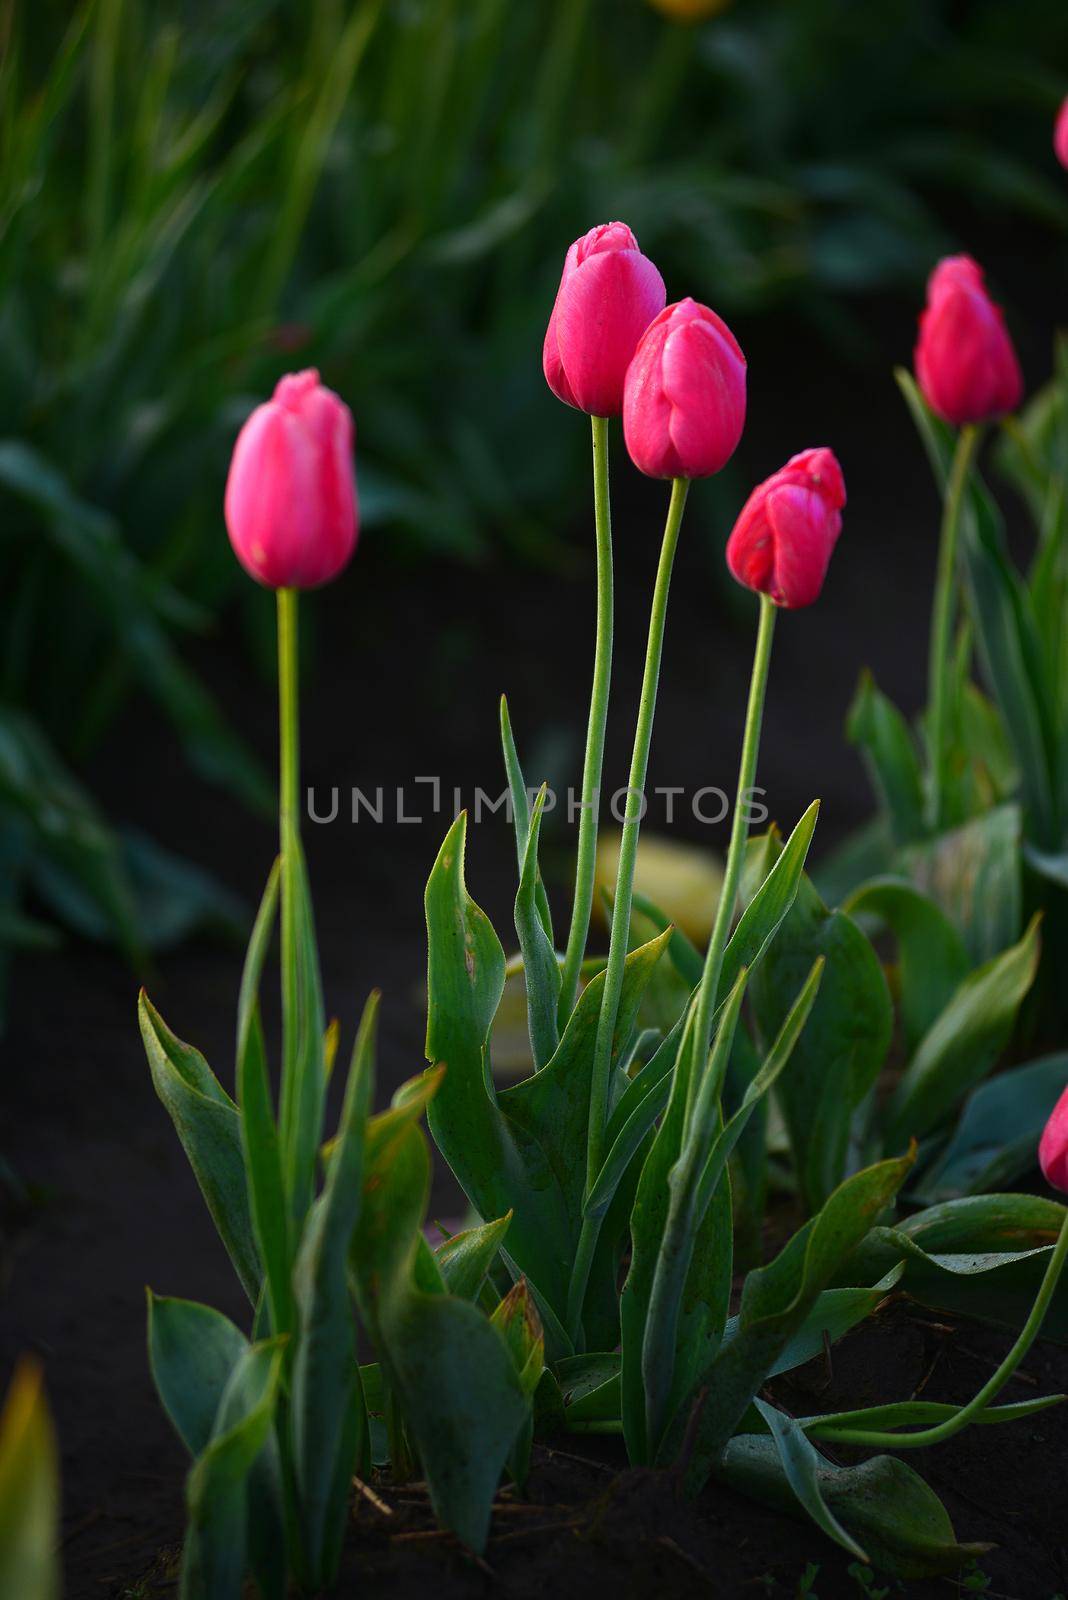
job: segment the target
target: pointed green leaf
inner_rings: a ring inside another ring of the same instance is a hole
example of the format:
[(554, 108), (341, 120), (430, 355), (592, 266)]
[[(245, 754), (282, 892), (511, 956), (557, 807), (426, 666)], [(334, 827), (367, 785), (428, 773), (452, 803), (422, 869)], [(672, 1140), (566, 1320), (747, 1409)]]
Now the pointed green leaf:
[(445, 1240), (434, 1252), (444, 1281), (450, 1293), (467, 1300), (476, 1300), (484, 1282), (497, 1257), (507, 1234), (512, 1215), (510, 1211), (500, 1219), (464, 1230)]
[(251, 936), (242, 977), (238, 1011), (237, 1078), (242, 1146), (248, 1182), (249, 1202), (260, 1258), (264, 1265), (272, 1328), (275, 1333), (288, 1333), (293, 1327), (290, 1226), (285, 1194), (279, 1138), (273, 1110), (258, 999), (260, 977), (273, 930), (281, 867), (277, 859), (269, 876)]
[(894, 1017), (885, 977), (871, 944), (847, 914), (826, 908), (808, 879), (803, 877), (791, 909), (751, 984), (750, 997), (760, 1040), (768, 1042), (775, 1037), (817, 958), (826, 961), (819, 993), (778, 1090), (802, 1190), (810, 1209), (817, 1209), (845, 1174), (852, 1116), (872, 1088), (888, 1050)]
[(1039, 919), (1036, 915), (1020, 942), (969, 975), (927, 1032), (895, 1090), (887, 1110), (886, 1148), (899, 1149), (911, 1138), (920, 1138), (938, 1126), (965, 1094), (976, 1087), (992, 1069), (1009, 1038), (1020, 1005), (1034, 979), (1039, 959)]
[[(835, 1190), (817, 1216), (804, 1225), (769, 1265), (749, 1273), (744, 1285), (736, 1336), (722, 1347), (698, 1380), (709, 1387), (709, 1398), (697, 1422), (685, 1481), (694, 1492), (704, 1483), (752, 1401), (844, 1261), (848, 1259), (904, 1183), (914, 1157), (883, 1161), (851, 1176)], [(678, 1448), (686, 1418), (678, 1415), (664, 1454)]]
[(240, 1357), (222, 1396), (211, 1440), (190, 1471), (186, 1489), (187, 1519), (180, 1589), (182, 1600), (219, 1600), (240, 1595), (248, 1561), (254, 1557), (249, 1538), (249, 1484), (254, 1465), (270, 1439), (282, 1365), (282, 1345), (276, 1340), (249, 1347)]
[(971, 1093), (948, 1146), (912, 1192), (927, 1204), (1005, 1187), (1032, 1171), (1036, 1165), (1038, 1144), (1053, 1105), (1068, 1086), (1068, 1053), (1062, 1052), (1001, 1072)]
[(798, 1502), (811, 1519), (829, 1538), (866, 1563), (870, 1560), (865, 1552), (842, 1526), (829, 1509), (823, 1495), (820, 1471), (827, 1463), (793, 1419), (757, 1398), (754, 1402), (755, 1409), (766, 1423), (778, 1453), (784, 1476)]
[(934, 839), (908, 847), (899, 860), (911, 879), (943, 909), (961, 934), (973, 964), (990, 960), (1018, 938), (1021, 930), (1021, 816), (1017, 805), (1008, 803), (987, 812)]
[(553, 1055), (559, 1041), (557, 1014), (561, 980), (559, 964), (536, 904), (536, 891), (539, 880), (538, 847), (546, 790), (544, 785), (535, 802), (522, 861), (520, 882), (515, 904), (515, 924), (523, 957), (530, 1040), (535, 1070), (540, 1070)]
[(237, 1108), (221, 1088), (201, 1054), (178, 1039), (166, 1026), (142, 991), (139, 1003), (140, 1027), (156, 1092), (170, 1115), (218, 1231), (252, 1304), (259, 1296), (261, 1273), (250, 1211)]
[[(990, 1194), (945, 1202), (917, 1213), (894, 1226), (874, 1228), (843, 1269), (851, 1283), (870, 1282), (895, 1262), (904, 1262), (903, 1288), (917, 1301), (943, 1312), (970, 1315), (1018, 1329), (1028, 1316), (1064, 1217), (1064, 1207), (1055, 1201), (1027, 1194)], [(1042, 1325), (1044, 1336), (1068, 1343), (1068, 1285), (1062, 1279)]]
[(895, 844), (902, 844), (922, 837), (924, 833), (924, 786), (918, 751), (910, 729), (899, 711), (876, 686), (870, 672), (864, 671), (861, 676), (846, 722), (846, 733), (851, 742), (859, 747)]
[(429, 1186), (429, 1154), (416, 1120), (443, 1077), (440, 1072), (423, 1076), (420, 1091), (369, 1124), (365, 1159), (363, 1204), (349, 1259), (361, 1312), (375, 1342), (388, 1386), (401, 1407), (406, 1427), (417, 1448), (437, 1515), (462, 1541), (477, 1550), (485, 1544), (493, 1498), (503, 1466), (531, 1409), (505, 1340), (474, 1305), (455, 1296), (417, 1288), (413, 1268)]
[(904, 879), (881, 877), (864, 882), (843, 904), (842, 910), (860, 920), (870, 917), (889, 927), (898, 943), (900, 966), (900, 1004), (907, 1048), (911, 1050), (936, 1019), (969, 971), (969, 961), (961, 935), (933, 900)]
[(248, 1348), (246, 1336), (223, 1314), (205, 1305), (181, 1299), (155, 1296), (148, 1290), (148, 1344), (150, 1369), (165, 1411), (193, 1458), (199, 1457), (208, 1446), (223, 1393), (238, 1362)]
[[(947, 1513), (935, 1494), (908, 1465), (892, 1457), (878, 1456), (856, 1467), (840, 1467), (818, 1456), (814, 1486), (826, 1511), (846, 1532), (847, 1538), (860, 1540), (875, 1568), (905, 1578), (922, 1578), (955, 1572), (970, 1558), (990, 1548), (987, 1544), (957, 1544)], [(786, 1511), (796, 1510), (799, 1502), (785, 1470), (777, 1444), (768, 1437), (744, 1434), (729, 1441), (719, 1474), (725, 1483), (745, 1494)]]
[[(522, 878), (530, 833), (531, 819), (529, 792), (525, 783), (512, 731), (506, 697), (502, 695), (500, 703), (500, 726), (505, 767), (509, 790), (519, 872)], [(535, 859), (534, 868), (534, 899), (545, 937), (551, 947), (553, 943), (552, 919), (543, 881)]]
[(351, 1477), (367, 1424), (357, 1364), (356, 1333), (347, 1275), (349, 1248), (360, 1210), (366, 1122), (373, 1092), (375, 1040), (379, 995), (375, 990), (367, 1002), (354, 1049), (337, 1138), (333, 1142), (324, 1188), (310, 1212), (292, 1276), (299, 1315), (299, 1333), (292, 1373), (291, 1422), (294, 1467), (301, 1514), (302, 1555), (312, 1587), (327, 1587), (335, 1576), (345, 1530)]

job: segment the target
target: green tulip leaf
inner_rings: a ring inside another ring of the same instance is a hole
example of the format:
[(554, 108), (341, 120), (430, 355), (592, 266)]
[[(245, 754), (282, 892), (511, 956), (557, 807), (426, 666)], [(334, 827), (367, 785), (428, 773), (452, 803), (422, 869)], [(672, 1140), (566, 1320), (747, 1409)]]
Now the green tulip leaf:
[(375, 991), (367, 1002), (354, 1047), (338, 1134), (332, 1144), (324, 1188), (308, 1215), (293, 1274), (299, 1329), (292, 1374), (290, 1417), (293, 1463), (301, 1515), (302, 1556), (312, 1588), (328, 1587), (335, 1576), (345, 1530), (352, 1472), (367, 1438), (367, 1422), (357, 1363), (356, 1334), (348, 1283), (348, 1254), (360, 1210), (365, 1131), (374, 1088), (374, 1056), (379, 996)]
[(886, 1148), (901, 1149), (910, 1138), (919, 1138), (937, 1128), (961, 1100), (989, 1074), (1007, 1042), (1022, 1001), (1034, 979), (1039, 959), (1039, 917), (1034, 917), (1021, 941), (970, 974), (926, 1033), (895, 1090), (886, 1112)]
[[(958, 1544), (943, 1503), (911, 1467), (893, 1457), (877, 1456), (855, 1467), (839, 1467), (814, 1451), (806, 1476), (806, 1501), (798, 1494), (799, 1468), (795, 1464), (791, 1478), (778, 1443), (767, 1436), (744, 1434), (730, 1440), (717, 1475), (730, 1487), (784, 1511), (810, 1510), (809, 1502), (816, 1502), (853, 1548), (859, 1541), (871, 1563), (879, 1570), (909, 1580), (951, 1573), (991, 1547), (984, 1544)], [(797, 1427), (783, 1420), (793, 1439)], [(838, 1533), (830, 1533), (837, 1543), (843, 1542)]]
[[(1016, 755), (1027, 810), (1033, 822), (1034, 838), (1045, 848), (1059, 839), (1059, 810), (1056, 781), (1057, 743), (1056, 694), (1050, 679), (1031, 596), (1009, 559), (998, 510), (974, 468), (961, 521), (961, 555), (981, 659)], [(899, 369), (895, 375), (926, 447), (936, 477), (944, 489), (955, 444), (954, 432), (930, 412), (911, 374)]]
[[(818, 1214), (807, 1222), (768, 1266), (750, 1272), (745, 1281), (735, 1337), (722, 1344), (712, 1363), (696, 1380), (710, 1392), (695, 1426), (685, 1483), (693, 1493), (703, 1485), (754, 1398), (812, 1312), (820, 1296), (893, 1199), (908, 1175), (914, 1157), (910, 1156), (881, 1162), (852, 1175), (835, 1190)], [(661, 1453), (664, 1458), (678, 1448), (686, 1423), (685, 1411), (679, 1412)]]
[(283, 1164), (291, 1215), (298, 1231), (302, 1225), (315, 1193), (327, 1084), (326, 1029), (317, 943), (305, 860), (299, 837), (294, 830), (286, 844), (281, 863), (283, 920), (286, 915), (287, 884), (293, 900), (295, 1016), (283, 1018), (285, 1053), (279, 1121)]
[(1006, 803), (926, 842), (901, 852), (900, 863), (914, 883), (940, 905), (961, 933), (972, 962), (978, 964), (993, 958), (1019, 937), (1021, 925), (1021, 818), (1018, 806)]
[(228, 1318), (211, 1307), (181, 1299), (155, 1296), (148, 1290), (148, 1341), (150, 1369), (163, 1407), (187, 1449), (194, 1458), (202, 1454), (210, 1442), (221, 1398), (238, 1362), (249, 1347), (246, 1337)]
[(142, 990), (138, 1008), (141, 1031), (156, 1092), (169, 1113), (217, 1229), (252, 1304), (257, 1302), (261, 1284), (261, 1270), (249, 1204), (238, 1108), (218, 1083), (202, 1054), (178, 1039), (167, 1027)]
[[(512, 730), (506, 697), (502, 695), (500, 703), (500, 727), (505, 768), (509, 789), (510, 805), (515, 836), (519, 874), (522, 878), (528, 850), (531, 821), (530, 792), (526, 786)], [(553, 945), (553, 929), (550, 908), (535, 853), (534, 868), (534, 899), (545, 938), (551, 949)]]
[(751, 986), (750, 995), (759, 1038), (767, 1044), (776, 1036), (816, 960), (822, 957), (825, 964), (818, 996), (777, 1091), (789, 1133), (801, 1189), (811, 1210), (818, 1209), (845, 1173), (852, 1118), (872, 1088), (887, 1054), (894, 1016), (885, 977), (870, 942), (846, 912), (827, 910), (808, 878), (803, 878), (791, 909)]
[(618, 1351), (592, 1353), (565, 1359), (556, 1364), (556, 1376), (564, 1399), (566, 1424), (613, 1421), (620, 1417), (620, 1357)]
[(259, 1014), (258, 995), (260, 978), (275, 919), (281, 862), (274, 862), (251, 935), (241, 985), (238, 1012), (237, 1079), (242, 1147), (248, 1182), (249, 1202), (260, 1258), (263, 1262), (273, 1332), (290, 1333), (294, 1324), (291, 1276), (291, 1241), (280, 1146), (271, 1097), (264, 1041)]
[[(994, 1194), (968, 1197), (935, 1205), (893, 1226), (873, 1228), (843, 1270), (851, 1283), (869, 1282), (885, 1273), (891, 1264), (905, 1262), (901, 1288), (919, 1302), (943, 1313), (969, 1315), (1019, 1330), (1028, 1316), (1060, 1229), (1065, 1207), (1054, 1201), (1026, 1194)], [(1061, 1280), (1043, 1323), (1043, 1335), (1068, 1344), (1068, 1286)]]
[(540, 1070), (552, 1058), (559, 1041), (557, 1016), (561, 979), (557, 957), (538, 910), (536, 890), (539, 882), (538, 851), (541, 822), (547, 789), (543, 785), (533, 808), (515, 904), (515, 923), (522, 953), (527, 1002), (529, 1034), (535, 1070)]
[(869, 918), (890, 928), (898, 944), (900, 969), (900, 1001), (906, 1048), (911, 1051), (940, 1014), (970, 970), (968, 956), (960, 934), (936, 903), (906, 880), (884, 877), (864, 882), (843, 904), (842, 910), (863, 923)]
[(449, 1292), (463, 1299), (476, 1300), (505, 1240), (511, 1220), (510, 1212), (500, 1219), (464, 1230), (443, 1241), (434, 1252), (442, 1278)]
[[(364, 1160), (362, 1208), (350, 1251), (350, 1268), (361, 1314), (374, 1340), (389, 1393), (394, 1395), (420, 1459), (438, 1519), (474, 1550), (483, 1548), (500, 1473), (530, 1415), (530, 1397), (505, 1338), (471, 1302), (449, 1293), (420, 1232), (430, 1181), (429, 1152), (416, 1121), (443, 1081), (442, 1068), (422, 1075), (387, 1111), (369, 1123)], [(416, 1265), (422, 1257), (433, 1270), (428, 1277)]]
[(811, 1519), (829, 1538), (865, 1563), (869, 1561), (867, 1554), (831, 1512), (824, 1497), (821, 1470), (827, 1463), (795, 1420), (757, 1398), (754, 1407), (766, 1424), (778, 1453), (783, 1473), (797, 1501)]
[(847, 716), (846, 730), (849, 740), (860, 749), (895, 845), (901, 845), (922, 837), (924, 833), (924, 782), (916, 742), (903, 716), (875, 684), (870, 672), (864, 671)]
[(183, 1600), (216, 1600), (241, 1593), (247, 1563), (252, 1565), (266, 1595), (283, 1594), (286, 1561), (278, 1516), (252, 1517), (252, 1475), (259, 1459), (273, 1438), (272, 1429), (282, 1370), (282, 1340), (273, 1340), (250, 1346), (241, 1353), (224, 1389), (209, 1442), (194, 1463), (186, 1483), (187, 1521), (183, 1552), (180, 1594)]
[(1002, 1072), (981, 1085), (970, 1096), (948, 1145), (911, 1193), (926, 1204), (1003, 1188), (1029, 1173), (1036, 1167), (1038, 1143), (1052, 1108), (1068, 1085), (1068, 1053), (1062, 1052)]

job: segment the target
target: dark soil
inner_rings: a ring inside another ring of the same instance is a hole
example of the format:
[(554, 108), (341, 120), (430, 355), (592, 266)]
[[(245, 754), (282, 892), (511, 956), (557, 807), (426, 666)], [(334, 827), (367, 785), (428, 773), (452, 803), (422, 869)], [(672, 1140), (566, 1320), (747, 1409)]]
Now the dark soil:
[[(135, 1024), (136, 979), (109, 953), (72, 944), (57, 956), (17, 964), (2, 1078), (3, 1152), (29, 1189), (5, 1220), (0, 1382), (23, 1350), (42, 1356), (62, 1447), (67, 1600), (136, 1594), (139, 1575), (162, 1571), (181, 1538), (183, 1454), (153, 1394), (144, 1351), (143, 1286), (212, 1303), (239, 1319), (247, 1312), (168, 1121), (153, 1095)], [(370, 534), (343, 583), (303, 607), (316, 636), (305, 691), (305, 780), (325, 799), (330, 786), (392, 789), (421, 775), (440, 775), (445, 799), (437, 816), (408, 789), (422, 823), (346, 821), (306, 829), (330, 1007), (349, 1031), (372, 984), (385, 990), (378, 1100), (422, 1066), (423, 883), (451, 814), (451, 786), (500, 791), (496, 696), (506, 688), (529, 779), (577, 776), (592, 638), (591, 544), (583, 529), (553, 570), (460, 570), (443, 562), (400, 565), (383, 537)], [(824, 850), (869, 811), (867, 783), (840, 730), (858, 671), (864, 664), (910, 714), (921, 700), (938, 503), (891, 379), (847, 374), (816, 338), (763, 322), (750, 339), (752, 421), (733, 486), (697, 486), (674, 583), (650, 784), (732, 787), (751, 647), (750, 613), (722, 575), (722, 532), (746, 485), (808, 443), (839, 447), (851, 493), (845, 530), (821, 604), (779, 624), (760, 772), (772, 814), (789, 826), (816, 792), (825, 801), (818, 834)], [(627, 1471), (616, 1447), (571, 1440), (562, 1451), (540, 1450), (525, 1500), (504, 1496), (483, 1565), (432, 1532), (419, 1491), (388, 1493), (389, 1515), (360, 1499), (340, 1592), (389, 1595), (576, 1594), (860, 1594), (847, 1560), (810, 1527), (711, 1487), (695, 1508), (677, 1500), (671, 1480)], [(916, 1462), (945, 1498), (960, 1538), (997, 1542), (982, 1564), (995, 1594), (1042, 1600), (1068, 1590), (1063, 1541), (1068, 1415), (1058, 1410), (1003, 1429), (976, 1429)], [(89, 775), (110, 812), (210, 868), (253, 904), (274, 851), (271, 828), (186, 773), (169, 726), (135, 703)], [(965, 1399), (1005, 1350), (1005, 1336), (970, 1326), (943, 1331), (902, 1305), (836, 1349), (831, 1387), (821, 1366), (805, 1374), (821, 1408), (911, 1395)], [(625, 776), (664, 493), (619, 462), (615, 477), (619, 618), (608, 774), (614, 788)], [(172, 1027), (200, 1045), (228, 1084), (240, 950), (199, 939), (160, 959), (149, 990)], [(273, 760), (273, 691), (255, 676), (238, 627), (192, 652), (234, 721), (268, 764)], [(505, 936), (515, 884), (512, 845), (500, 818), (471, 831), (468, 883)], [(1009, 1397), (1068, 1387), (1068, 1355), (1039, 1345)], [(911, 309), (885, 309), (884, 362), (909, 357)], [(562, 823), (548, 837), (548, 868), (567, 869), (568, 832)], [(702, 827), (686, 812), (676, 832), (721, 847), (724, 830)], [(438, 1215), (456, 1215), (456, 1188), (439, 1172), (433, 1202)], [(781, 1388), (786, 1404), (806, 1405), (798, 1387)], [(909, 1593), (949, 1594), (945, 1579)], [(808, 1589), (798, 1590), (809, 1562), (819, 1568)]]

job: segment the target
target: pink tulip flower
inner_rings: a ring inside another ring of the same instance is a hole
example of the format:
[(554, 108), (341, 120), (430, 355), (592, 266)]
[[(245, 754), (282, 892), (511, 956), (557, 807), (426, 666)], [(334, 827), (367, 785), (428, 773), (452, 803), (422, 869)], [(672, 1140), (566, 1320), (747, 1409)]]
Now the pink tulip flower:
[(753, 491), (741, 512), (727, 543), (728, 568), (740, 584), (768, 595), (777, 606), (794, 610), (815, 602), (821, 591), (829, 561), (841, 530), (841, 511), (846, 502), (844, 478), (835, 454), (825, 447), (803, 450)]
[(1018, 360), (1000, 308), (988, 297), (979, 265), (967, 255), (942, 259), (929, 278), (926, 307), (920, 318), (914, 370), (921, 390), (930, 407), (946, 421), (958, 426), (989, 420), (1016, 408), (1023, 394), (1023, 382)]
[(724, 321), (712, 310), (689, 298), (665, 308), (645, 331), (627, 373), (623, 406), (624, 438), (633, 463), (646, 475), (664, 478), (702, 478), (720, 471), (737, 447), (744, 426), (746, 406), (746, 360), (736, 340)]
[(655, 265), (640, 252), (633, 232), (620, 221), (596, 226), (569, 247), (543, 346), (543, 371), (553, 393), (565, 403), (596, 417), (618, 416), (622, 409), (625, 376), (641, 335), (664, 305), (666, 296), (663, 280)]
[(1055, 152), (1062, 166), (1068, 169), (1068, 96), (1062, 104), (1055, 122), (1053, 143)]
[(322, 585), (338, 575), (352, 556), (358, 532), (358, 505), (353, 461), (354, 427), (350, 411), (338, 396), (320, 383), (318, 371), (311, 369), (281, 378), (270, 401), (256, 408), (243, 426), (234, 448), (225, 494), (225, 520), (234, 551), (248, 574), (266, 587), (307, 589)]
[(1039, 1145), (1039, 1161), (1043, 1174), (1050, 1185), (1064, 1193), (1068, 1193), (1068, 1089), (1064, 1090), (1054, 1108), (1043, 1132)]

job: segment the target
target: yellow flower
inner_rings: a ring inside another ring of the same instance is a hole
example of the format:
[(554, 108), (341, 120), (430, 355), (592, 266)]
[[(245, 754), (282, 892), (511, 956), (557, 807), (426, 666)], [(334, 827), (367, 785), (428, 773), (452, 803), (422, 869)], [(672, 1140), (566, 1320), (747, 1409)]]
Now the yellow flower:
[[(722, 865), (714, 853), (691, 844), (645, 830), (640, 839), (633, 889), (648, 898), (682, 931), (701, 947), (708, 941), (722, 885)], [(596, 863), (596, 885), (614, 894), (621, 835), (616, 831), (603, 831), (598, 844)], [(598, 913), (604, 917), (602, 898), (599, 892), (595, 903)]]
[(681, 22), (698, 22), (711, 17), (726, 9), (731, 0), (648, 0), (653, 7), (664, 15)]

